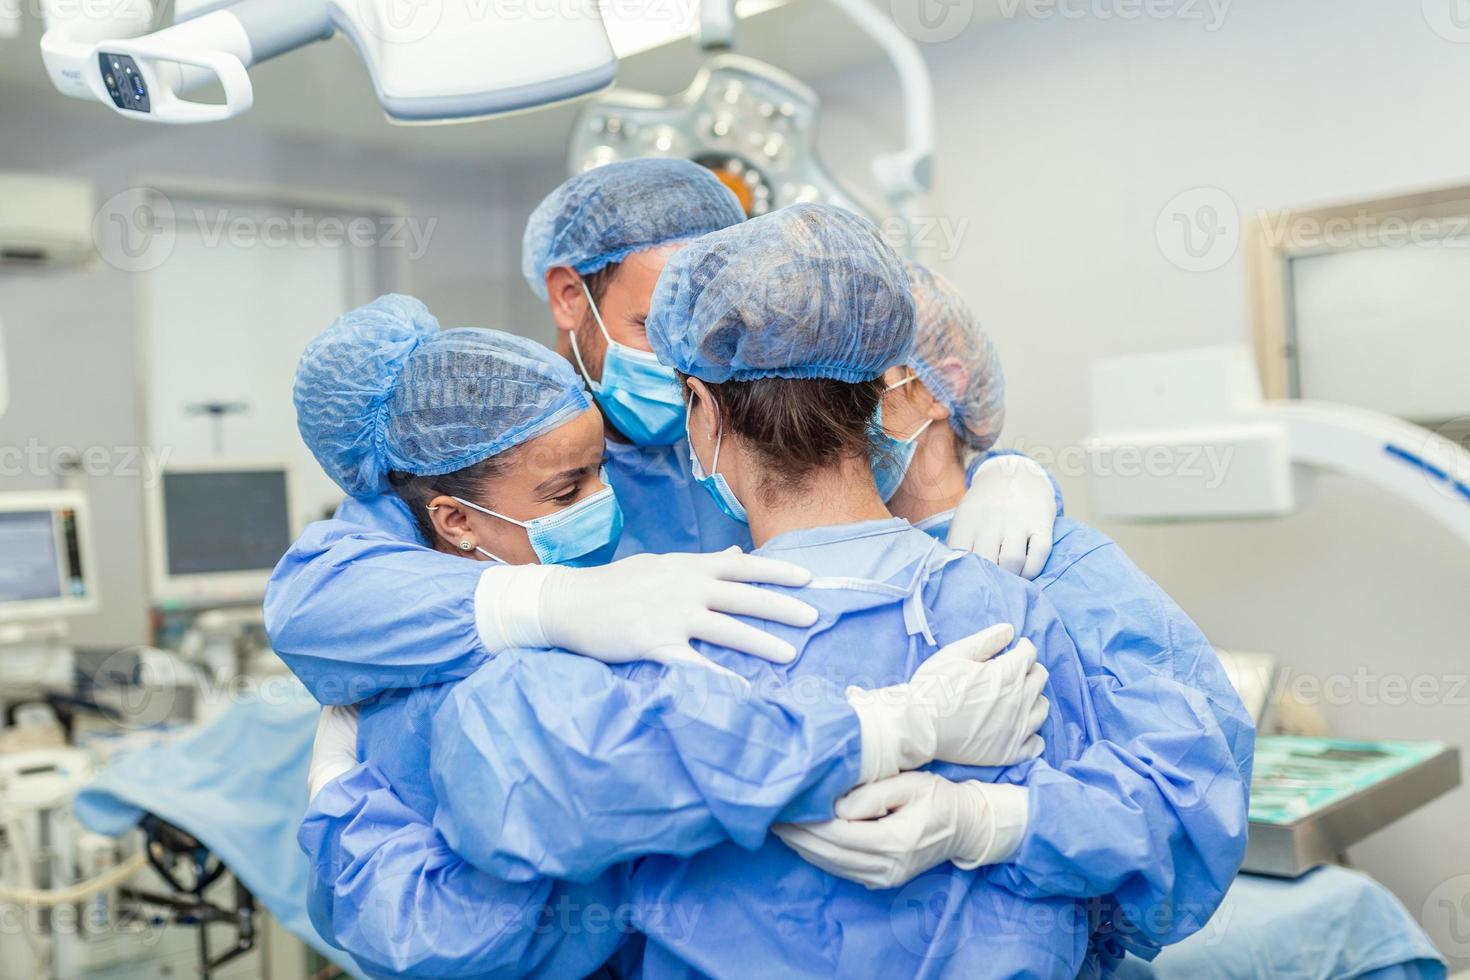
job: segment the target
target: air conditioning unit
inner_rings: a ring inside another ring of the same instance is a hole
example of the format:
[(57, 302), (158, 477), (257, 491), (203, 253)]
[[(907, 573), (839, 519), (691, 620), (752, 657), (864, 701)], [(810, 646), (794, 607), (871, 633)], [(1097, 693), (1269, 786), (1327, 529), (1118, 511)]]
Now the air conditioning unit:
[(93, 223), (96, 212), (95, 192), (92, 183), (81, 179), (15, 172), (0, 172), (0, 269), (11, 271), (18, 269), (75, 266), (86, 263), (94, 256)]

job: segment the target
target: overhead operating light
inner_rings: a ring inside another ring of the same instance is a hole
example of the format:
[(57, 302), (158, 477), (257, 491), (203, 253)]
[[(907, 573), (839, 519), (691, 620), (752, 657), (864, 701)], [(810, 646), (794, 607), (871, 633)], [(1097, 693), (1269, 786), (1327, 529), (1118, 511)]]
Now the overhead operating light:
[[(366, 64), (378, 101), (391, 121), (407, 123), (456, 121), (530, 109), (594, 92), (611, 84), (618, 65), (594, 0), (573, 0), (567, 16), (551, 17), (523, 6), (509, 13), (477, 0), (449, 0), (404, 5), (400, 0), (237, 0), (178, 11), (179, 22), (161, 28), (154, 0), (95, 0), (90, 4), (45, 0), (46, 30), (40, 46), (53, 85), (65, 95), (103, 102), (128, 118), (167, 123), (197, 123), (232, 118), (252, 107), (253, 90), (248, 70), (253, 65), (340, 32), (354, 44)], [(186, 93), (212, 83), (224, 92), (222, 104), (186, 99)]]
[(814, 92), (792, 76), (765, 63), (727, 53), (708, 60), (686, 91), (670, 98), (631, 91), (612, 91), (593, 101), (583, 113), (571, 140), (569, 165), (575, 173), (623, 159), (643, 157), (674, 157), (690, 159), (709, 167), (735, 194), (752, 217), (791, 203), (818, 201), (866, 211), (822, 166), (813, 141), (820, 104)]
[[(734, 44), (737, 7), (729, 0), (702, 0), (697, 34), (702, 48), (713, 53), (686, 90), (670, 97), (616, 88), (591, 100), (570, 135), (568, 167), (573, 174), (624, 159), (647, 157), (686, 158), (707, 166), (734, 191), (751, 217), (798, 202), (830, 203), (880, 218), (880, 209), (865, 204), (823, 165), (814, 142), (821, 105), (815, 92), (790, 74), (764, 62), (729, 53)], [(933, 184), (933, 99), (928, 70), (915, 44), (868, 0), (830, 0), (833, 4), (877, 44), (897, 70), (905, 111), (904, 147), (874, 156), (873, 172), (894, 216), (908, 226), (921, 213)], [(902, 246), (913, 255), (915, 235), (904, 234)]]

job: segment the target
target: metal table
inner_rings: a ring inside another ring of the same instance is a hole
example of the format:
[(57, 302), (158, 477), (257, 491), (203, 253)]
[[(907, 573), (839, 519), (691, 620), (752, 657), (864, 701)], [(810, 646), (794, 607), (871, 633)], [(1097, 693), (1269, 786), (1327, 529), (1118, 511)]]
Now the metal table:
[[(1461, 782), (1459, 749), (1454, 746), (1430, 746), (1424, 757), (1393, 773), (1346, 792), (1320, 806), (1311, 806), (1294, 821), (1251, 819), (1248, 845), (1242, 871), (1293, 878), (1321, 865), (1334, 861), (1350, 846), (1457, 787)], [(1413, 743), (1336, 742), (1318, 739), (1301, 739), (1303, 745), (1320, 746), (1328, 743), (1347, 746), (1402, 745)], [(1253, 783), (1253, 812), (1256, 808), (1257, 783)], [(1275, 736), (1277, 749), (1287, 736)]]

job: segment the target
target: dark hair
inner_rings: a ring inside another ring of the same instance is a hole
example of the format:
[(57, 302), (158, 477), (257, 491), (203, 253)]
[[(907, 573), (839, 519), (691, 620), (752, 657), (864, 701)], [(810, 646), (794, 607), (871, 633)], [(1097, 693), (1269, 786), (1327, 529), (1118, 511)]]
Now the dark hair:
[(582, 280), (585, 284), (594, 301), (600, 303), (608, 288), (617, 276), (621, 267), (622, 262), (613, 262), (598, 270), (581, 276)]
[(767, 474), (758, 492), (801, 491), (816, 471), (850, 459), (872, 457), (876, 450), (872, 438), (872, 427), (884, 389), (882, 379), (853, 383), (827, 379), (764, 379), (708, 385), (729, 430), (742, 437), (767, 465)]
[(444, 495), (474, 500), (484, 497), (484, 482), (508, 471), (518, 446), (501, 453), (452, 473), (424, 476), (391, 470), (387, 478), (395, 494), (407, 504), (421, 536), (430, 548), (438, 546), (438, 534), (427, 507), (434, 498)]

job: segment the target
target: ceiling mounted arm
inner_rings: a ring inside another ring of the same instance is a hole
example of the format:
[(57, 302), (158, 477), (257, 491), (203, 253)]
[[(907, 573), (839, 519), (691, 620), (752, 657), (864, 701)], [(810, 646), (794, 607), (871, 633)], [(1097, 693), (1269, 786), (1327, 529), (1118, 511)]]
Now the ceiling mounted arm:
[(704, 0), (700, 5), (699, 17), (698, 41), (702, 50), (709, 53), (733, 50), (734, 46), (737, 16), (735, 0)]
[(926, 194), (933, 189), (934, 122), (933, 83), (927, 66), (916, 43), (867, 0), (829, 0), (833, 5), (847, 16), (883, 50), (898, 74), (904, 106), (905, 148), (898, 152), (879, 155), (873, 161), (873, 171), (885, 195), (900, 210), (912, 198)]

